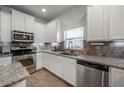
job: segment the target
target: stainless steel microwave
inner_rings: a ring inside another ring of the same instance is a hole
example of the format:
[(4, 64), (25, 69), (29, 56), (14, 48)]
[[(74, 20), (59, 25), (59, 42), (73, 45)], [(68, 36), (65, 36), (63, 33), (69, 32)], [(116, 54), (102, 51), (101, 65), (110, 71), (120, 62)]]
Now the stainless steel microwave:
[(30, 42), (30, 43), (34, 42), (34, 34), (32, 33), (26, 32), (16, 31), (12, 31), (12, 42)]

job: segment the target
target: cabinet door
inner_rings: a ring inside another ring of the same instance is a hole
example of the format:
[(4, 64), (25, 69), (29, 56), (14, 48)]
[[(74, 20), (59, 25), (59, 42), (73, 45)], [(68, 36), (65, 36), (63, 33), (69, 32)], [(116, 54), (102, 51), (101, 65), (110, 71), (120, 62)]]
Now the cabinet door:
[(46, 29), (47, 29), (46, 32), (47, 32), (46, 35), (47, 39), (46, 37), (47, 42), (57, 42), (57, 32), (56, 25), (56, 21), (57, 20), (53, 21), (47, 24)]
[(1, 21), (1, 29), (0, 27), (1, 35), (1, 41), (4, 42), (11, 42), (11, 15), (8, 13), (0, 12), (1, 19), (0, 17)]
[(57, 34), (57, 42), (65, 41), (64, 40), (64, 31), (62, 31), (62, 24), (60, 20), (57, 20), (57, 24), (56, 22), (57, 28), (56, 26)]
[(19, 11), (12, 9), (12, 30), (25, 31), (25, 21), (26, 17), (25, 14)]
[(36, 70), (42, 69), (43, 67), (43, 53), (37, 53), (36, 56)]
[(55, 56), (55, 74), (60, 77), (63, 78), (63, 57), (57, 56)]
[(12, 57), (2, 57), (4, 58), (0, 58), (0, 65), (7, 65), (12, 63)]
[(124, 39), (124, 24), (123, 26), (124, 22), (124, 17), (123, 19), (124, 15), (124, 6), (120, 5), (110, 5), (112, 6), (108, 6), (109, 12), (109, 36), (111, 40), (118, 39)]
[(88, 17), (88, 22), (87, 26), (88, 30), (87, 35), (87, 40), (90, 41), (96, 41), (94, 40), (98, 41), (102, 41), (103, 39), (103, 41), (107, 39), (106, 38), (107, 33), (106, 32), (107, 28), (105, 28), (105, 23), (106, 25), (105, 21), (104, 6), (96, 5), (94, 6), (88, 6), (88, 15), (87, 19)]
[(44, 59), (43, 64), (44, 68), (48, 69), (49, 71), (49, 57), (47, 53), (44, 53), (43, 56), (43, 61)]
[(29, 15), (26, 15), (26, 32), (31, 32), (32, 33), (35, 31), (34, 26), (35, 28), (34, 23), (34, 17)]
[[(76, 86), (76, 60), (67, 58), (64, 58), (63, 60), (64, 64), (63, 68), (64, 78), (63, 76), (64, 80), (65, 80), (71, 84), (75, 86)], [(73, 63), (72, 64), (72, 62), (73, 62)]]
[(113, 87), (124, 87), (124, 70), (123, 69), (113, 68), (115, 67), (110, 67), (110, 80), (109, 78), (110, 82), (110, 86)]
[(49, 57), (49, 70), (54, 73), (55, 71), (55, 61), (56, 59), (55, 55), (49, 54), (48, 57), (49, 55), (48, 59)]
[(50, 71), (54, 73), (55, 71), (55, 66), (54, 68), (55, 64), (55, 59), (56, 61), (55, 57), (56, 59), (55, 55), (44, 53), (44, 67)]
[(46, 26), (45, 28), (46, 25), (42, 23), (38, 22), (35, 21), (35, 32), (34, 30), (35, 38), (35, 42), (38, 43), (42, 43), (46, 42)]

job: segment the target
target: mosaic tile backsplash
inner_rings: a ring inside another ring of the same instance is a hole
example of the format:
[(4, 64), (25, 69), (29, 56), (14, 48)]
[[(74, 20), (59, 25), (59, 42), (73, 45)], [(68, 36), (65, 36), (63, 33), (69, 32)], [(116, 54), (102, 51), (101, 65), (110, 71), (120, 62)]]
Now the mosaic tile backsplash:
[(87, 54), (97, 56), (111, 57), (120, 58), (124, 58), (124, 41), (115, 41), (111, 42), (104, 42), (103, 45), (92, 45), (92, 43), (86, 43), (85, 46), (85, 50)]

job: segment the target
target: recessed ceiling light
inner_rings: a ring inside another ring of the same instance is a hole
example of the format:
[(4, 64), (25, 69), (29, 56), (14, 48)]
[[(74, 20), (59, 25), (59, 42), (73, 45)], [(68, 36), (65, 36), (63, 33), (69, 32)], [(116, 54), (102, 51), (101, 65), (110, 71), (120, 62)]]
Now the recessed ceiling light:
[(43, 7), (42, 12), (44, 12), (45, 14), (46, 10), (45, 7), (44, 9)]

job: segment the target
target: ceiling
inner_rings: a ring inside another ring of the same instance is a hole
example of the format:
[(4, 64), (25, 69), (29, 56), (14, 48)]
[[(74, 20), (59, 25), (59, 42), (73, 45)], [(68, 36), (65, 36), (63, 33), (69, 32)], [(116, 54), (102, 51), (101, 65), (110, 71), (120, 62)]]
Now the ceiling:
[[(76, 5), (9, 5), (9, 7), (16, 9), (21, 11), (32, 15), (42, 19), (46, 21), (49, 21), (59, 16), (65, 12), (69, 10), (74, 7), (76, 7)], [(45, 13), (41, 12), (41, 9), (44, 8), (48, 11)]]

